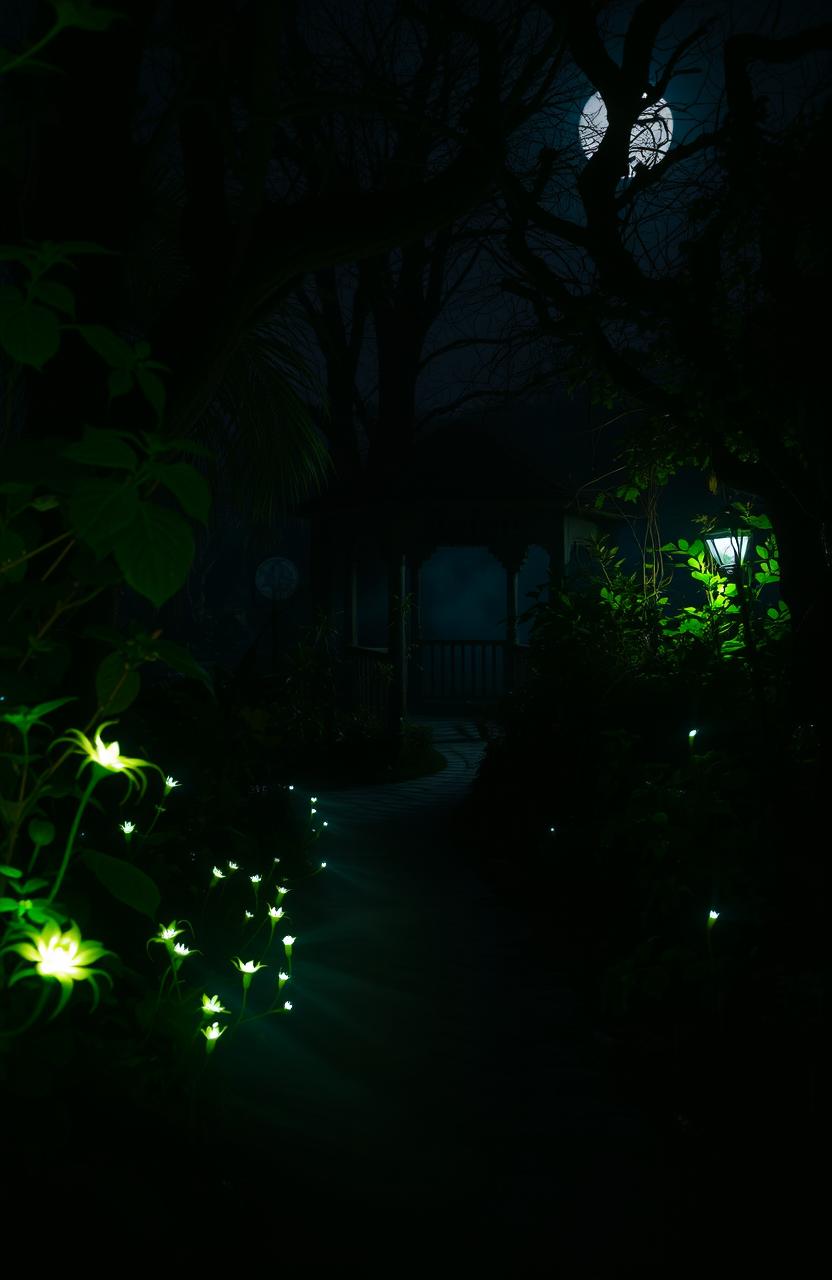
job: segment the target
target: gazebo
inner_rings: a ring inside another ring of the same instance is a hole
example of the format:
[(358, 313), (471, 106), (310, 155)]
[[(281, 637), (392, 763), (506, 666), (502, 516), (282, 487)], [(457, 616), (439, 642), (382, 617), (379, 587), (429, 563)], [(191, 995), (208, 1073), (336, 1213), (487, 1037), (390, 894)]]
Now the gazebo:
[[(457, 426), (434, 431), (413, 447), (405, 464), (393, 478), (380, 483), (365, 473), (349, 487), (337, 485), (295, 509), (297, 515), (310, 521), (311, 598), (314, 605), (343, 620), (338, 634), (347, 678), (342, 694), (347, 705), (369, 707), (385, 719), (389, 730), (396, 733), (406, 712), (487, 700), (518, 689), (526, 673), (528, 650), (517, 641), (518, 577), (531, 546), (538, 545), (547, 553), (554, 582), (559, 580), (576, 544), (587, 544), (609, 518), (602, 512), (582, 507), (509, 445), (482, 430)], [(424, 641), (421, 602), (421, 569), (438, 548), (487, 547), (505, 573), (505, 634), (500, 641), (460, 639), (440, 642)], [(379, 556), (386, 565), (389, 643), (379, 648), (358, 644), (361, 603), (357, 573), (363, 556)]]

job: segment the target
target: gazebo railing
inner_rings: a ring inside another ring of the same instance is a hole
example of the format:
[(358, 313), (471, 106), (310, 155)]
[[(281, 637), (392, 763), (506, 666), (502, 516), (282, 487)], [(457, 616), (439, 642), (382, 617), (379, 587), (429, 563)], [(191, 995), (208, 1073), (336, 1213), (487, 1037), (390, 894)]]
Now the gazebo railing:
[(419, 679), (420, 697), (425, 700), (448, 700), (455, 699), (474, 700), (495, 698), (503, 691), (505, 674), (504, 665), (504, 641), (454, 640), (450, 641), (423, 641), (412, 661), (420, 666)]
[(383, 720), (386, 715), (390, 685), (390, 659), (387, 649), (364, 646), (349, 646), (344, 655), (349, 668), (348, 687), (352, 706), (361, 708), (378, 716)]
[[(505, 657), (505, 640), (454, 640), (450, 641), (425, 641), (412, 652), (408, 666), (408, 704), (414, 708), (422, 703), (486, 701), (502, 696), (506, 686)], [(390, 661), (387, 649), (352, 645), (344, 654), (350, 669), (348, 683), (351, 703), (384, 718), (387, 708), (390, 686)], [(517, 645), (514, 649), (514, 689), (518, 690), (526, 682), (529, 662), (529, 646)]]

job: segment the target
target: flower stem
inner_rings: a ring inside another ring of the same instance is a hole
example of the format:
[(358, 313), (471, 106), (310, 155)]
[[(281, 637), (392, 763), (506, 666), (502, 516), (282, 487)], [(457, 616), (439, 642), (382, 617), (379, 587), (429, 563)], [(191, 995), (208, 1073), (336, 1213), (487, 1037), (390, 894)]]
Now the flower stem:
[(82, 816), (97, 784), (100, 779), (94, 768), (94, 772), (83, 794), (69, 833), (63, 859), (59, 871), (46, 901), (51, 903), (55, 898), (62, 884), (71, 856), (75, 840)]

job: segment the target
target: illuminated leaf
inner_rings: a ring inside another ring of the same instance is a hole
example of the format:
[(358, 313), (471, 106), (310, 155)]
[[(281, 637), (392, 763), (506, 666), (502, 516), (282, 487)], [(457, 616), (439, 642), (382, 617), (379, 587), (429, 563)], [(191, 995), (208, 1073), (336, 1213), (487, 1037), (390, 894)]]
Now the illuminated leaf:
[(123, 860), (92, 850), (86, 850), (81, 856), (81, 860), (93, 873), (99, 881), (115, 898), (141, 913), (155, 919), (161, 895), (154, 881), (141, 869)]
[(192, 531), (186, 522), (178, 515), (148, 502), (136, 503), (131, 521), (120, 533), (116, 541), (115, 550), (116, 559), (128, 584), (158, 608), (183, 585), (193, 559), (195, 547)]
[(84, 482), (76, 488), (70, 503), (70, 520), (73, 528), (80, 538), (91, 546), (99, 559), (114, 549), (114, 545), (120, 534), (135, 521), (139, 505), (136, 489), (131, 485), (118, 484), (107, 480), (92, 479)]
[(111, 653), (100, 663), (96, 676), (96, 693), (101, 711), (111, 713), (123, 711), (134, 702), (141, 689), (141, 680), (138, 672), (130, 669), (122, 653)]
[(84, 430), (83, 439), (68, 446), (62, 451), (64, 456), (85, 464), (120, 469), (135, 470), (137, 463), (137, 457), (133, 449), (114, 431), (101, 430), (87, 426)]

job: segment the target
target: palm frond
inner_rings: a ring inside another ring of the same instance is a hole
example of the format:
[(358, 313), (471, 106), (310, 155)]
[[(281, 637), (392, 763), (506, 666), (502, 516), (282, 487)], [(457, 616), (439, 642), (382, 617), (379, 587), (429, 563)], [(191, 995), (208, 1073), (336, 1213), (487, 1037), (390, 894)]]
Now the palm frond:
[(216, 484), (236, 508), (242, 508), (254, 520), (270, 526), (299, 502), (321, 492), (333, 467), (329, 452), (315, 418), (327, 419), (327, 392), (302, 351), (288, 314), (285, 309), (244, 334), (229, 361), (221, 384), (209, 408), (198, 425), (196, 436), (216, 453)]

